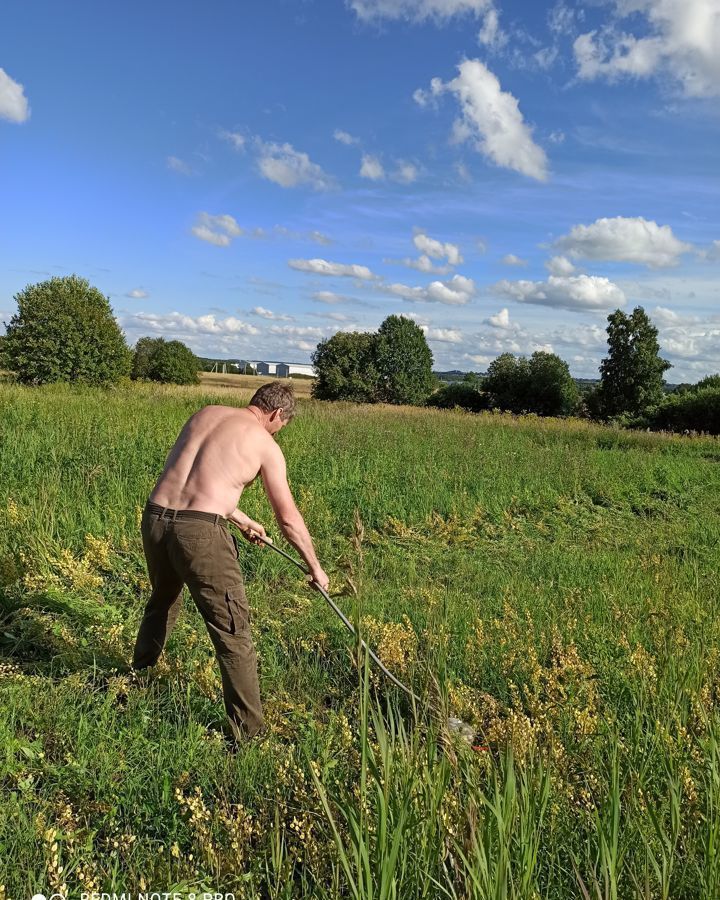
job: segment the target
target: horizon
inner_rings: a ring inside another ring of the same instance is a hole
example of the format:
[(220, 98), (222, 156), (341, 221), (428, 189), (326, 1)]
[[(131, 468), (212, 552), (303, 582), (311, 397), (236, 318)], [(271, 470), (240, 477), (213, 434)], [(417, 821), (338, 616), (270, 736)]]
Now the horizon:
[(720, 185), (715, 148), (720, 145), (720, 13), (714, 0), (692, 0), (683, 6), (646, 0), (629, 7), (613, 0), (586, 3), (476, 0), (309, 0), (300, 7), (278, 0), (251, 9), (218, 0), (211, 14), (166, 3), (105, 9), (83, 0), (68, 10), (44, 0), (34, 6), (10, 2), (0, 40), (0, 131), (6, 170), (2, 240), (6, 259), (0, 275), (0, 323), (15, 313), (13, 297), (28, 283), (76, 271), (108, 296), (131, 345), (144, 334), (182, 340), (200, 357), (237, 356), (308, 364), (315, 345), (339, 330), (374, 331), (390, 313), (411, 316), (425, 331), (437, 370), (483, 371), (502, 352), (552, 351), (568, 362), (574, 378), (594, 378), (606, 350), (607, 313), (642, 305), (656, 326), (672, 383), (693, 382), (720, 370)]

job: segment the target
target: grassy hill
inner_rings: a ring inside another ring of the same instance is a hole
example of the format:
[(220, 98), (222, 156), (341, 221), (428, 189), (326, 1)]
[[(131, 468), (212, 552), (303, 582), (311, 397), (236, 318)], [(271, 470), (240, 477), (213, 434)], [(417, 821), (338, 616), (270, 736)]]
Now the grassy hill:
[[(235, 757), (226, 753), (213, 726), (223, 721), (219, 676), (202, 620), (189, 599), (158, 667), (142, 676), (126, 671), (148, 586), (138, 532), (139, 512), (185, 419), (205, 402), (247, 403), (255, 382), (230, 390), (208, 379), (196, 388), (137, 386), (109, 391), (0, 385), (0, 774), (0, 883), (10, 899), (57, 891), (233, 891), (237, 897), (553, 897), (720, 897), (720, 680), (720, 442), (623, 432), (581, 422), (301, 401), (298, 419), (279, 434), (294, 492), (331, 578), (331, 591), (388, 665), (423, 697), (417, 710), (363, 665), (345, 631), (295, 569), (268, 549), (241, 546), (269, 732)], [(253, 485), (240, 505), (281, 540), (260, 486)], [(456, 743), (443, 726), (449, 713), (471, 722), (478, 733), (476, 750)]]

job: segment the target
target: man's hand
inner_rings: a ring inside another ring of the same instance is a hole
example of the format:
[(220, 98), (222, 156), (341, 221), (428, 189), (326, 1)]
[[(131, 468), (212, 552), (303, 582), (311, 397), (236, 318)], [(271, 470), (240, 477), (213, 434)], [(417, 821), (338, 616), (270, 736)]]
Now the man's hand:
[(246, 539), (250, 542), (263, 547), (263, 543), (258, 536), (267, 538), (264, 527), (259, 523), (253, 520), (237, 508), (228, 519), (236, 525)]
[(260, 538), (267, 538), (267, 536), (264, 528), (260, 523), (248, 518), (246, 523), (242, 526), (238, 526), (244, 537), (250, 542), (263, 547), (263, 542)]
[(329, 579), (327, 575), (320, 566), (311, 568), (310, 572), (309, 579), (327, 592), (329, 589)]

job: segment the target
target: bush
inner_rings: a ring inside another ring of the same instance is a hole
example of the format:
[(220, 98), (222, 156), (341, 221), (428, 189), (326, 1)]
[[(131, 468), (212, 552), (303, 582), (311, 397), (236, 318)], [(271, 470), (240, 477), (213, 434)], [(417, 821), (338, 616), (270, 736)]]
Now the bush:
[(458, 407), (474, 412), (479, 412), (490, 408), (489, 395), (480, 391), (471, 384), (460, 381), (442, 385), (435, 393), (430, 396), (426, 402), (428, 406), (446, 409), (452, 409)]
[(357, 332), (340, 332), (319, 343), (311, 358), (317, 375), (312, 388), (312, 397), (324, 400), (347, 400), (357, 402), (384, 402), (398, 404), (418, 404), (424, 402), (433, 389), (432, 356), (422, 330), (411, 320), (405, 317), (392, 315), (385, 319), (377, 333)]
[(5, 364), (15, 372), (19, 381), (28, 384), (40, 384), (64, 381), (91, 384), (115, 383), (130, 372), (132, 358), (123, 333), (115, 319), (108, 299), (85, 279), (73, 275), (53, 278), (27, 287), (15, 296), (19, 309), (8, 324), (2, 350)]
[(563, 416), (573, 413), (579, 401), (579, 391), (570, 373), (567, 363), (555, 354), (537, 350), (529, 359), (508, 353), (503, 354), (490, 364), (483, 386), (484, 390), (490, 395), (490, 406), (516, 413), (526, 412), (546, 416)]
[(145, 379), (163, 383), (184, 384), (199, 384), (198, 372), (202, 363), (185, 344), (177, 340), (167, 341), (163, 338), (142, 337), (138, 340), (135, 349), (132, 372), (132, 379)]
[(705, 432), (720, 436), (720, 387), (706, 387), (698, 390), (694, 390), (681, 394), (672, 394), (654, 412), (650, 418), (650, 425), (655, 428), (682, 432), (686, 431)]
[(330, 338), (321, 341), (312, 355), (312, 360), (317, 376), (312, 386), (312, 397), (322, 400), (347, 400), (355, 402), (376, 402), (378, 393), (378, 375), (375, 362), (375, 335), (363, 332), (338, 332)]

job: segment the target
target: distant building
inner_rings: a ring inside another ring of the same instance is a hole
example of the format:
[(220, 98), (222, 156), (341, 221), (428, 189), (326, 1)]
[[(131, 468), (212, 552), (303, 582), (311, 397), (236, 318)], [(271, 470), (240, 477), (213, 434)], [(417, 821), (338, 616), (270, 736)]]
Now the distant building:
[(259, 375), (277, 375), (277, 366), (280, 365), (276, 362), (257, 361), (256, 370)]
[(311, 364), (288, 363), (278, 363), (276, 366), (276, 373), (278, 377), (286, 378), (295, 375), (299, 375), (315, 377), (315, 373)]

